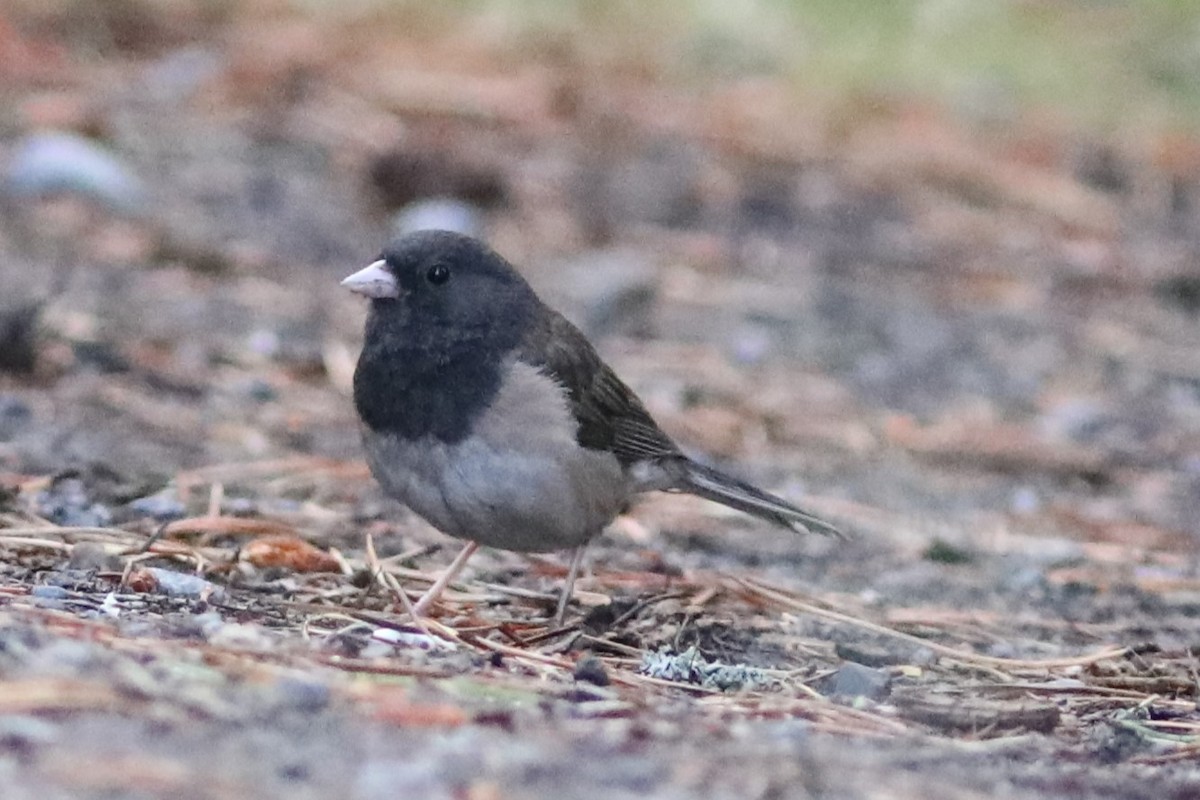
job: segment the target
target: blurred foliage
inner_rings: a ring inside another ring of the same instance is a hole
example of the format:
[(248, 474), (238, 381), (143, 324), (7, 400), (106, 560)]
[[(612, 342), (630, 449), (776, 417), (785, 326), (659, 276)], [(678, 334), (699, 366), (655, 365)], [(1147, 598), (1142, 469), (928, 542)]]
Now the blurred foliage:
[(1093, 130), (1135, 134), (1194, 126), (1200, 121), (1200, 4), (1193, 0), (744, 0), (676, 0), (654, 4), (620, 0), (357, 0), (8, 0), (9, 9), (46, 23), (77, 52), (141, 51), (192, 40), (232, 19), (248, 17), (263, 22), (289, 12), (326, 17), (333, 23), (383, 25), (410, 35), (424, 33), (482, 39), (516, 59), (545, 58), (687, 86), (722, 79), (769, 77), (786, 80), (803, 99), (858, 103), (863, 99), (897, 97), (934, 101), (968, 118), (984, 122), (1030, 108), (1045, 109)]
[(342, 16), (386, 17), (407, 26), (465, 27), (522, 51), (557, 42), (567, 44), (591, 66), (613, 66), (677, 82), (763, 75), (787, 78), (798, 91), (833, 98), (899, 94), (938, 101), (965, 115), (986, 117), (1029, 106), (1052, 108), (1071, 121), (1117, 132), (1190, 125), (1200, 120), (1200, 5), (1192, 0), (823, 0), (685, 0), (656, 4), (619, 0), (462, 0), (434, 5), (408, 0), (292, 0), (296, 8)]

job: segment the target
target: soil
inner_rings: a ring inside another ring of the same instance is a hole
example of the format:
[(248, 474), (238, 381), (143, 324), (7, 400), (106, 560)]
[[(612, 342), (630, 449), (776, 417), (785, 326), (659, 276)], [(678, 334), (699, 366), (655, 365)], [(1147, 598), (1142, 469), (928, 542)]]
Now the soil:
[[(112, 15), (101, 48), (52, 5), (0, 11), (0, 56), (11, 73), (1, 154), (12, 163), (20, 137), (51, 126), (98, 140), (143, 187), (132, 208), (117, 208), (85, 180), (35, 196), (7, 192), (0, 227), (0, 677), (0, 775), (7, 798), (447, 797), (969, 798), (973, 797), (1190, 798), (1200, 795), (1200, 303), (1200, 173), (1144, 161), (1096, 138), (1031, 124), (996, 135), (901, 99), (852, 120), (807, 119), (778, 94), (721, 95), (663, 87), (621, 71), (599, 78), (550, 49), (531, 71), (478, 44), (350, 22), (337, 26), (254, 2), (204, 26), (173, 5), (121, 4), (138, 24)], [(378, 253), (393, 213), (437, 193), (471, 203), (492, 243), (578, 321), (669, 432), (696, 454), (798, 501), (850, 531), (847, 541), (789, 535), (689, 496), (649, 496), (594, 543), (566, 627), (549, 626), (567, 558), (481, 551), (432, 618), (418, 625), (403, 608), (451, 559), (456, 545), (382, 495), (362, 464), (348, 388), (365, 308), (336, 283)]]

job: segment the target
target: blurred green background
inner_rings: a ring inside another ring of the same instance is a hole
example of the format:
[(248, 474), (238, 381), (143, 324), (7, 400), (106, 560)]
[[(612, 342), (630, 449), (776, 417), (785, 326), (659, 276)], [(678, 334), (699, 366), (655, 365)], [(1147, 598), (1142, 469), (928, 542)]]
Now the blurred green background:
[(683, 84), (757, 75), (780, 76), (801, 93), (843, 101), (864, 96), (903, 96), (932, 100), (969, 117), (987, 118), (1035, 107), (1088, 127), (1129, 134), (1195, 123), (1200, 112), (1200, 6), (1188, 0), (877, 0), (793, 0), (789, 2), (693, 0), (654, 4), (597, 0), (498, 0), (431, 4), (372, 0), (345, 3), (310, 0), (294, 6), (343, 17), (380, 15), (400, 25), (470, 25), (511, 42), (515, 51), (542, 37), (567, 37), (599, 62), (614, 62)]

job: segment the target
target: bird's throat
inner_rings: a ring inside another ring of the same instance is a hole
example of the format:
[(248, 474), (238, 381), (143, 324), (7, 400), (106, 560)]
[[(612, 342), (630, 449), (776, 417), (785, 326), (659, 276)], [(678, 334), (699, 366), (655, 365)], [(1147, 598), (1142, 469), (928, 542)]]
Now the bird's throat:
[(502, 359), (491, 348), (478, 342), (423, 341), (413, 335), (415, 331), (395, 330), (388, 336), (374, 335), (369, 328), (354, 376), (354, 402), (359, 415), (370, 429), (412, 439), (430, 436), (447, 443), (459, 442), (471, 432), (473, 420), (481, 414), (498, 390), (500, 382), (499, 366)]

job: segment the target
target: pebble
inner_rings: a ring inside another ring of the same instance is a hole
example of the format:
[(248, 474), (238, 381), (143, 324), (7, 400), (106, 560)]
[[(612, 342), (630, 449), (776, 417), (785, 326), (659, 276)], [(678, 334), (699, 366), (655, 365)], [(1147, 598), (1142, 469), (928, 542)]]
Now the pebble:
[(586, 682), (601, 687), (608, 686), (610, 682), (609, 677), (602, 662), (595, 655), (588, 654), (580, 658), (575, 665), (573, 674), (576, 681)]
[(67, 565), (71, 569), (86, 571), (120, 571), (122, 567), (121, 559), (114, 554), (110, 555), (104, 545), (96, 542), (82, 542), (73, 546)]
[(257, 402), (269, 402), (277, 399), (277, 394), (274, 388), (269, 383), (264, 380), (256, 378), (247, 383), (242, 389), (249, 398)]
[(162, 522), (183, 518), (187, 514), (187, 510), (183, 503), (179, 501), (173, 490), (168, 490), (136, 499), (128, 504), (128, 508), (138, 514)]
[(146, 567), (145, 569), (154, 579), (158, 592), (169, 596), (196, 599), (207, 597), (216, 597), (223, 593), (220, 587), (198, 576), (156, 567)]
[(25, 428), (32, 419), (33, 415), (28, 405), (15, 396), (0, 393), (0, 442), (10, 441)]
[(431, 198), (413, 202), (405, 206), (393, 216), (390, 227), (393, 235), (398, 236), (421, 230), (447, 230), (478, 238), (484, 236), (484, 224), (482, 212), (472, 205), (459, 200), (447, 198)]
[(839, 668), (834, 678), (831, 693), (834, 697), (849, 698), (864, 697), (873, 700), (878, 700), (888, 695), (892, 676), (883, 671), (852, 662), (844, 662)]
[(30, 591), (30, 596), (36, 598), (54, 600), (61, 600), (69, 597), (69, 591), (63, 587), (51, 585), (39, 585), (33, 587)]
[(259, 513), (259, 505), (255, 500), (243, 497), (233, 497), (226, 499), (223, 510), (228, 515), (240, 517), (252, 516)]
[(54, 194), (74, 194), (97, 202), (114, 211), (125, 213), (138, 213), (145, 209), (146, 190), (124, 162), (100, 144), (71, 132), (45, 131), (28, 135), (15, 146), (3, 183), (5, 192), (18, 197)]
[[(0, 371), (28, 375), (34, 371), (38, 362), (39, 324), (44, 304), (35, 300), (13, 298), (0, 305)], [(3, 433), (3, 428), (11, 425), (13, 421), (2, 419), (7, 415), (0, 409), (0, 441), (10, 439), (12, 435)], [(17, 411), (15, 422), (20, 425), (28, 415), (20, 413), (21, 404), (12, 408)]]

